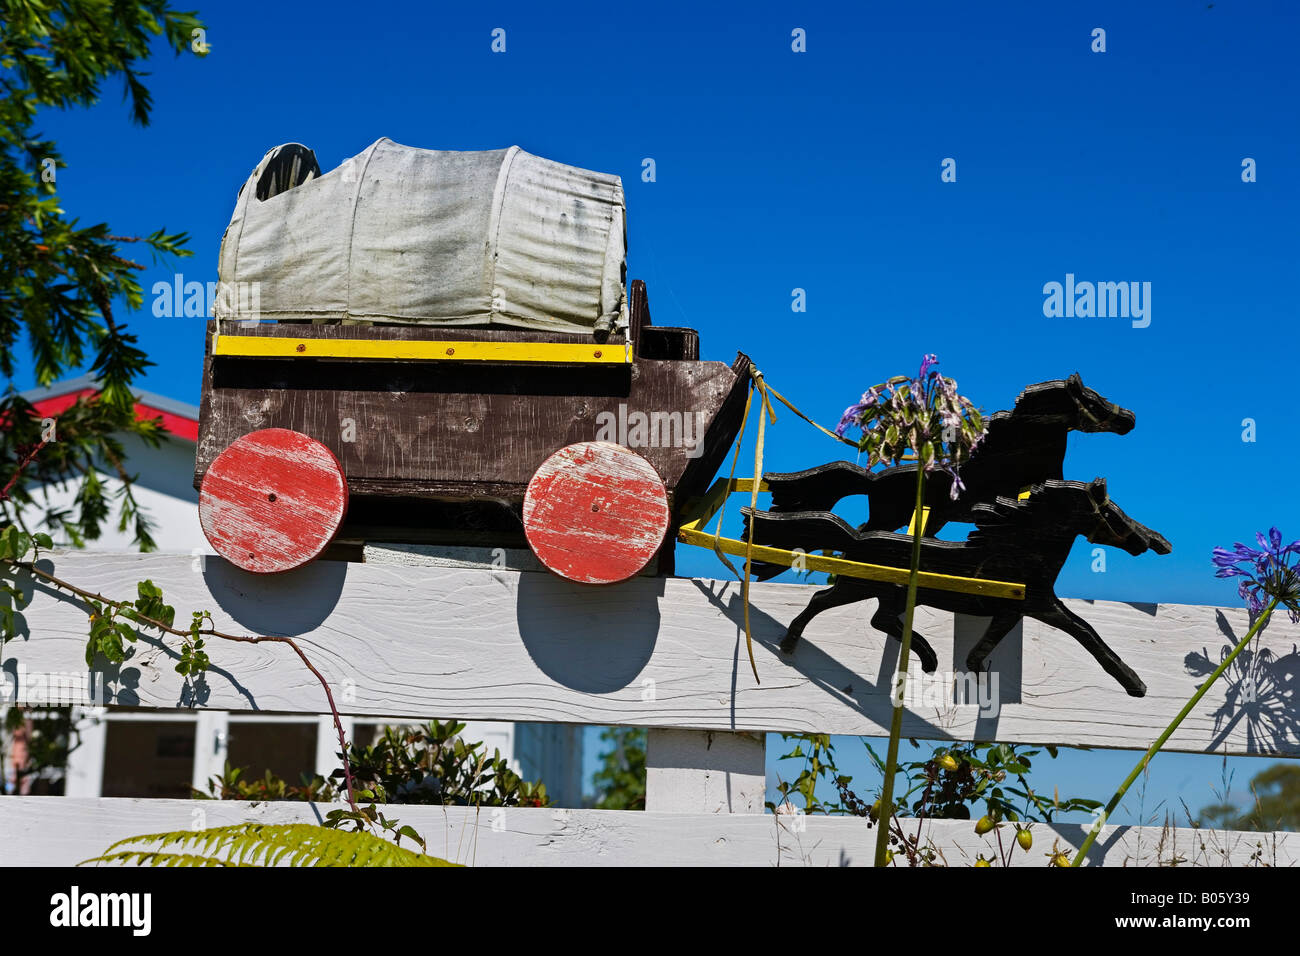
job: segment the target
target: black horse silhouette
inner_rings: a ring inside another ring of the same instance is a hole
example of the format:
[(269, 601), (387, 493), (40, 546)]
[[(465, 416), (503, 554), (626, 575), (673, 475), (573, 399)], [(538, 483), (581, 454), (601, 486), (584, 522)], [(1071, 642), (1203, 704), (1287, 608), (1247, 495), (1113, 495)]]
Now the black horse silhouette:
[[(933, 537), (948, 521), (970, 521), (972, 507), (1002, 495), (1014, 497), (1022, 488), (1051, 479), (1062, 479), (1068, 431), (1128, 433), (1135, 425), (1135, 413), (1116, 405), (1083, 384), (1077, 372), (1068, 378), (1030, 385), (1018, 397), (1012, 410), (998, 412), (989, 417), (987, 435), (959, 471), (965, 490), (955, 502), (950, 498), (951, 476), (938, 471), (927, 474), (924, 503), (931, 509), (924, 532)], [(838, 461), (800, 472), (764, 475), (772, 496), (772, 512), (829, 511), (840, 499), (853, 494), (868, 494), (870, 505), (869, 518), (860, 531), (893, 531), (908, 524), (915, 506), (915, 463), (872, 471), (847, 461)], [(786, 569), (765, 564), (758, 576), (763, 579)]]
[[(1166, 555), (1172, 548), (1163, 536), (1128, 517), (1108, 496), (1104, 478), (1087, 483), (1052, 479), (1032, 486), (1026, 499), (998, 496), (993, 502), (973, 505), (969, 510), (976, 527), (964, 542), (923, 539), (920, 568), (927, 572), (1025, 583), (1024, 601), (918, 587), (917, 604), (993, 619), (967, 658), (967, 670), (978, 673), (997, 644), (1024, 616), (1039, 620), (1074, 637), (1133, 696), (1145, 696), (1145, 684), (1103, 641), (1088, 623), (1069, 610), (1054, 593), (1055, 581), (1070, 552), (1075, 537), (1081, 535), (1094, 544), (1119, 547), (1136, 556), (1150, 550)], [(829, 512), (777, 513), (741, 509), (754, 525), (754, 542), (773, 547), (835, 550), (850, 560), (903, 568), (910, 567), (912, 540), (908, 534), (857, 530)], [(870, 624), (901, 641), (906, 587), (840, 575), (830, 587), (817, 592), (789, 627), (780, 649), (792, 653), (806, 625), (821, 611), (874, 597), (880, 602)], [(913, 642), (924, 671), (934, 672), (938, 657), (924, 637), (913, 632)]]

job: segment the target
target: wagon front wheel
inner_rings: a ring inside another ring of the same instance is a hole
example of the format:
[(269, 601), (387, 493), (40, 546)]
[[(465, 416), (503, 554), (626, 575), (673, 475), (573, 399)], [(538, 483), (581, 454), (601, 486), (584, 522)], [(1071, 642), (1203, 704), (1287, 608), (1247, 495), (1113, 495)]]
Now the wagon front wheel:
[(528, 544), (543, 565), (558, 575), (580, 583), (605, 584), (627, 580), (644, 570), (663, 544), (671, 522), (665, 484), (651, 464), (630, 449), (609, 442), (589, 441), (566, 446), (549, 457), (538, 469), (528, 484), (523, 507), (523, 520)]
[(308, 563), (320, 555), (339, 530), (347, 509), (348, 490), (342, 467), (328, 447), (306, 435), (289, 429), (267, 428), (239, 437), (213, 460), (202, 480), (199, 499), (199, 516), (203, 532), (216, 552), (242, 569), (256, 573), (281, 573)]

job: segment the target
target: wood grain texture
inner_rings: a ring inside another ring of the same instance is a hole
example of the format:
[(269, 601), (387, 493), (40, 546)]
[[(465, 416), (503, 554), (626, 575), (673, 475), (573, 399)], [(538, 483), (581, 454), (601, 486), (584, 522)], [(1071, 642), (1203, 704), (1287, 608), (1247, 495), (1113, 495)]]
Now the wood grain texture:
[(202, 530), (215, 551), (244, 570), (262, 574), (283, 572), (306, 564), (318, 557), (335, 536), (347, 512), (348, 488), (340, 464), (327, 447), (304, 434), (281, 428), (262, 429), (238, 438), (215, 459), (201, 483), (198, 509)]
[[(211, 610), (219, 630), (300, 635), (305, 652), (333, 685), (342, 711), (348, 714), (604, 724), (710, 730), (814, 732), (881, 735), (890, 721), (887, 693), (897, 652), (869, 624), (872, 602), (829, 610), (809, 625), (796, 653), (783, 656), (776, 646), (814, 587), (770, 583), (753, 586), (751, 619), (761, 687), (747, 678), (738, 583), (700, 579), (640, 578), (598, 590), (542, 573), (387, 566), (320, 561), (273, 578), (247, 574), (219, 558), (58, 552), (51, 556), (55, 573), (106, 596), (134, 597), (136, 582), (150, 577), (185, 621), (190, 610)], [(914, 737), (1134, 748), (1147, 747), (1249, 626), (1244, 609), (1066, 600), (1147, 680), (1147, 698), (1131, 699), (1072, 641), (1040, 622), (1028, 620), (988, 658), (998, 681), (996, 707), (954, 702), (952, 692), (913, 669), (910, 685), (926, 693), (908, 711), (902, 732)], [(1294, 679), (1300, 671), (1300, 629), (1278, 614), (1260, 635), (1257, 653), (1243, 654), (1172, 737), (1171, 750), (1249, 754), (1300, 754), (1300, 714)], [(122, 667), (107, 668), (109, 703), (174, 709), (195, 696), (201, 706), (239, 711), (322, 712), (320, 686), (287, 649), (209, 642), (214, 667), (193, 695), (174, 671), (176, 651), (145, 636)], [(19, 614), (19, 634), (0, 652), (0, 672), (12, 682), (20, 665), (30, 672), (85, 672), (86, 609), (23, 578), (32, 603)], [(939, 672), (962, 671), (969, 633), (953, 648), (954, 616), (920, 607), (915, 626), (945, 662)]]
[(587, 584), (608, 584), (626, 580), (642, 572), (661, 546), (669, 529), (670, 518), (667, 493), (661, 478), (644, 458), (624, 447), (608, 442), (581, 442), (561, 448), (541, 465), (529, 483), (523, 506), (523, 523), (530, 546), (544, 566), (570, 580)]
[[(619, 811), (504, 808), (482, 809), (406, 805), (386, 808), (384, 812), (421, 832), (431, 854), (474, 866), (871, 866), (874, 834), (860, 819), (816, 816), (798, 818), (771, 814), (691, 814)], [(41, 797), (6, 797), (0, 820), (0, 866), (69, 866), (103, 852), (114, 841), (147, 833), (255, 822), (272, 824), (320, 822), (332, 805), (297, 803)], [(1300, 864), (1300, 833), (1267, 834), (1209, 830), (1107, 827), (1089, 855), (1090, 865), (1149, 866), (1178, 857), (1201, 866), (1251, 865), (1253, 854), (1274, 867)], [(975, 835), (969, 821), (926, 822), (921, 835), (938, 846), (951, 866), (971, 866), (978, 854), (996, 854), (996, 840)], [(1014, 851), (1011, 866), (1042, 868), (1054, 839), (1071, 849), (1083, 841), (1083, 825), (1035, 825), (1032, 852)]]

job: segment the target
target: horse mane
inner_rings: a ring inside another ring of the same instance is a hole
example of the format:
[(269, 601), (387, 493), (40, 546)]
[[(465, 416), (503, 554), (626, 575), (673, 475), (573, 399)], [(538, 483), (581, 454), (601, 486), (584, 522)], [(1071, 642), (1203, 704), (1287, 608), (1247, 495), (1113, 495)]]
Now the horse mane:
[(994, 412), (985, 419), (990, 429), (995, 423), (999, 424), (1030, 416), (1034, 414), (1028, 407), (1033, 401), (1053, 392), (1067, 388), (1069, 383), (1067, 379), (1058, 379), (1029, 385), (1018, 394), (1011, 409)]
[(1013, 409), (1045, 394), (1068, 388), (1069, 382), (1066, 378), (1031, 384), (1018, 394), (1013, 404)]

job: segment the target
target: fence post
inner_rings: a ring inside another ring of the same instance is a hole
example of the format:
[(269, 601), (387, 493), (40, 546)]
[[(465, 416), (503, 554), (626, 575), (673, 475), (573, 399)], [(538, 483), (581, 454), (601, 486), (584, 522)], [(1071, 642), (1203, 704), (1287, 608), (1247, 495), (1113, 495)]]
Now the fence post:
[(766, 783), (765, 772), (765, 735), (758, 734), (650, 728), (647, 735), (646, 768), (647, 772), (646, 810), (659, 812), (760, 814), (764, 812)]
[(209, 780), (214, 776), (219, 777), (223, 774), (228, 752), (229, 730), (229, 711), (199, 710), (196, 715), (195, 738), (195, 750), (191, 784), (192, 788), (201, 792), (207, 792)]

